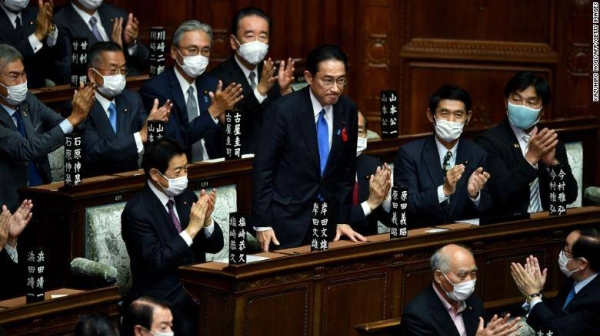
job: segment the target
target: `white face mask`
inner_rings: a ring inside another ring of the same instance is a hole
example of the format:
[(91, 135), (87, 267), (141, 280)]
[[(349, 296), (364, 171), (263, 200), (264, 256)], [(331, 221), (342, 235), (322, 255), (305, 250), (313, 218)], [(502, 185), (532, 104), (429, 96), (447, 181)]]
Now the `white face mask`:
[(97, 86), (97, 90), (102, 94), (107, 97), (113, 98), (117, 95), (121, 94), (126, 84), (126, 80), (125, 76), (120, 74), (118, 75), (102, 76), (96, 69), (92, 69), (103, 78), (104, 85), (100, 86)]
[(456, 284), (449, 280), (447, 276), (443, 274), (446, 279), (452, 284), (454, 288), (452, 292), (446, 292), (446, 295), (452, 300), (459, 302), (464, 301), (470, 297), (473, 293), (475, 289), (476, 280), (472, 280)]
[(152, 335), (157, 336), (174, 336), (174, 332), (152, 332), (151, 331)]
[(78, 0), (79, 2), (85, 9), (90, 10), (95, 10), (99, 7), (100, 7), (103, 1), (104, 0)]
[(358, 136), (357, 147), (357, 158), (367, 147), (367, 138), (359, 137)]
[(17, 13), (26, 8), (29, 3), (29, 0), (5, 0), (4, 2), (4, 6), (11, 11)]
[(439, 119), (434, 117), (435, 119), (435, 131), (439, 138), (447, 142), (451, 142), (459, 138), (462, 133), (465, 123), (459, 122), (453, 122), (442, 119)]
[(7, 89), (7, 96), (0, 95), (5, 99), (8, 104), (13, 105), (17, 105), (24, 101), (26, 97), (28, 90), (27, 86), (27, 82), (11, 86), (6, 86), (0, 82), (0, 84)]
[(579, 270), (578, 268), (574, 270), (570, 270), (567, 268), (567, 264), (570, 260), (577, 259), (579, 258), (576, 258), (570, 259), (566, 256), (565, 252), (561, 250), (559, 254), (558, 264), (561, 271), (565, 276), (570, 277), (571, 275)]
[(167, 196), (172, 197), (174, 197), (180, 195), (187, 188), (188, 184), (188, 180), (187, 175), (172, 179), (169, 178), (159, 172), (164, 178), (168, 181), (169, 185), (167, 188), (161, 187)]
[(179, 63), (176, 58), (176, 61), (180, 66), (183, 71), (190, 77), (195, 78), (203, 74), (207, 67), (209, 63), (209, 58), (202, 55), (190, 56), (183, 56), (177, 48), (177, 52), (183, 57), (183, 65)]
[(239, 42), (235, 36), (233, 36), (237, 43), (238, 43), (239, 47), (237, 51), (240, 56), (250, 64), (255, 65), (262, 61), (265, 57), (268, 51), (268, 44), (266, 44), (257, 40), (249, 42), (242, 44)]

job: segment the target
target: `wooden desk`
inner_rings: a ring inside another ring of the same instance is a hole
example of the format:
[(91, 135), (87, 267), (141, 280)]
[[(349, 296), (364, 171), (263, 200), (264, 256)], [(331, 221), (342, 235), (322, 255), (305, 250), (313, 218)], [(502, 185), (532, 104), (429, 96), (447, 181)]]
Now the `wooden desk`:
[(448, 243), (460, 243), (468, 246), (473, 250), (479, 270), (476, 292), (484, 301), (486, 309), (502, 309), (523, 300), (512, 280), (509, 267), (511, 262), (522, 262), (530, 255), (537, 256), (543, 267), (550, 266), (546, 291), (558, 289), (564, 277), (555, 266), (566, 235), (577, 225), (596, 225), (600, 223), (600, 207), (569, 209), (569, 215), (561, 217), (549, 217), (545, 214), (540, 214), (531, 219), (478, 227), (452, 226), (448, 232), (427, 234), (426, 230), (410, 231), (408, 238), (391, 241), (384, 235), (369, 237), (369, 242), (356, 244), (345, 241), (333, 244), (329, 251), (310, 253), (307, 247), (277, 251), (272, 259), (239, 266), (211, 263), (180, 268), (182, 279), (188, 292), (200, 299), (201, 309), (199, 320), (201, 335), (355, 335), (354, 325), (400, 317), (404, 306), (432, 281), (428, 260), (436, 249)]
[[(47, 292), (45, 301), (32, 304), (25, 304), (25, 297), (17, 298), (0, 302), (0, 325), (8, 335), (72, 335), (80, 315), (97, 312), (106, 314), (113, 322), (118, 323), (119, 317), (119, 308), (118, 303), (121, 299), (117, 286), (88, 291), (82, 291), (64, 288)], [(51, 295), (69, 294), (63, 297), (52, 299)]]

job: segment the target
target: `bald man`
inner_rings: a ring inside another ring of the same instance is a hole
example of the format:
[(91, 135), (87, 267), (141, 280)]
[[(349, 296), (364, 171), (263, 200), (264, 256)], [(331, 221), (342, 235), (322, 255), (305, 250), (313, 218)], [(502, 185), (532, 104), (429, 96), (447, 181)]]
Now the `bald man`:
[(509, 323), (509, 313), (503, 318), (493, 317), (486, 327), (484, 327), (484, 312), (482, 299), (473, 294), (477, 275), (477, 267), (471, 251), (462, 246), (451, 244), (438, 249), (430, 260), (433, 279), (432, 284), (414, 298), (404, 309), (401, 326), (403, 335), (433, 335), (472, 336), (509, 335), (519, 329), (518, 318)]

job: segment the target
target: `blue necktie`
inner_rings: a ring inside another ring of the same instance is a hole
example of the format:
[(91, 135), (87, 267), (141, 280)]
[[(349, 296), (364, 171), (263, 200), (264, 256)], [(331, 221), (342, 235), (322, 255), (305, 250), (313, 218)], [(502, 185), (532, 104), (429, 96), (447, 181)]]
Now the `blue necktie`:
[(117, 123), (116, 112), (116, 108), (113, 102), (111, 102), (108, 108), (109, 114), (109, 120), (112, 127), (116, 135), (117, 131)]
[[(35, 186), (43, 184), (41, 177), (37, 169), (37, 164), (33, 161), (29, 161), (28, 166), (28, 186)], [(26, 132), (23, 119), (19, 109), (17, 109), (13, 115), (17, 122), (17, 127), (21, 135), (25, 138), (27, 138)]]
[(575, 286), (573, 286), (567, 297), (563, 306), (563, 310), (565, 310), (568, 305), (572, 300), (576, 293), (575, 292)]
[(329, 154), (329, 134), (327, 121), (325, 118), (325, 111), (323, 108), (319, 114), (317, 122), (317, 134), (319, 150), (321, 175), (322, 177), (326, 166)]

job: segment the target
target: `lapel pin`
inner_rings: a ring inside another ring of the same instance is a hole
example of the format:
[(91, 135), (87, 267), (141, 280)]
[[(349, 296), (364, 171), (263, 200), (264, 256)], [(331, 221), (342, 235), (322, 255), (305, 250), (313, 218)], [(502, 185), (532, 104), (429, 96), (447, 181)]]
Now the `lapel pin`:
[(29, 23), (30, 26), (33, 26), (34, 24), (33, 20), (32, 22), (31, 20)]
[(23, 116), (26, 117), (28, 116), (28, 108), (25, 108), (23, 111)]
[(124, 113), (128, 113), (128, 108), (124, 108), (123, 111)]
[(520, 148), (519, 144), (515, 143), (514, 146), (516, 148)]

